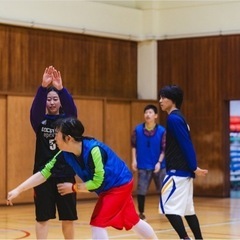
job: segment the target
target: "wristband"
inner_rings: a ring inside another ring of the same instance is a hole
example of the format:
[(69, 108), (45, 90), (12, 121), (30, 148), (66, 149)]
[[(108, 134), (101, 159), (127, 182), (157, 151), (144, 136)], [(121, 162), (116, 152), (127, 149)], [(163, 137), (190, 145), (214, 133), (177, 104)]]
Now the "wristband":
[(77, 192), (77, 188), (76, 183), (74, 184), (72, 184), (72, 190), (73, 192)]

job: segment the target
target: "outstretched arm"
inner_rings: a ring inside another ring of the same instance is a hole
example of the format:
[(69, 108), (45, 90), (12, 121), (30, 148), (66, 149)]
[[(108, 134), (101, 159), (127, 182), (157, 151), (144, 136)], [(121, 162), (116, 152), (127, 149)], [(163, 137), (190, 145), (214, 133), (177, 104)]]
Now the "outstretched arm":
[(46, 181), (51, 175), (51, 171), (54, 167), (55, 164), (57, 160), (57, 156), (63, 151), (59, 150), (55, 155), (45, 166), (42, 170), (36, 173), (30, 177), (22, 183), (17, 187), (8, 193), (7, 200), (7, 205), (13, 205), (12, 200), (17, 197), (20, 193), (34, 187), (39, 185)]
[(7, 205), (13, 205), (12, 200), (18, 196), (18, 195), (24, 191), (25, 191), (39, 185), (44, 182), (47, 180), (45, 179), (41, 173), (42, 172), (37, 172), (22, 183), (14, 189), (12, 191), (8, 192), (7, 199)]

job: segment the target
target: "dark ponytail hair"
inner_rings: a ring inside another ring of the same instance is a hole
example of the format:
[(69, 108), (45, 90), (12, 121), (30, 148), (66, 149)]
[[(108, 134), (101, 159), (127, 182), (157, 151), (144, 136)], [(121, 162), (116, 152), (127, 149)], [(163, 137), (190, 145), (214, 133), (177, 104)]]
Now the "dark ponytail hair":
[(56, 131), (60, 131), (63, 135), (64, 137), (70, 135), (74, 140), (79, 142), (82, 141), (84, 131), (84, 127), (82, 123), (77, 118), (71, 117), (67, 117), (69, 118), (61, 118), (57, 120), (54, 124), (54, 127)]

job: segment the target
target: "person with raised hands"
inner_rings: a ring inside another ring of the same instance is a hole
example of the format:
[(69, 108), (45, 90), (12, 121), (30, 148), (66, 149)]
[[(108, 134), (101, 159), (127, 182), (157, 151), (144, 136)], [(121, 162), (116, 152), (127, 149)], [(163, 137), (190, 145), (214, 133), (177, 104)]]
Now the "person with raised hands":
[[(55, 137), (53, 124), (57, 119), (72, 116), (77, 117), (77, 110), (72, 97), (66, 88), (64, 88), (60, 71), (49, 65), (45, 70), (43, 74), (41, 86), (38, 88), (31, 107), (30, 114), (30, 119), (32, 127), (36, 135), (35, 157), (33, 173), (40, 171), (45, 165), (59, 150), (55, 142), (54, 137)], [(34, 198), (36, 221), (36, 239), (47, 239), (49, 220), (56, 218), (56, 210), (57, 208), (59, 220), (62, 222), (62, 231), (65, 239), (74, 239), (74, 220), (78, 220), (76, 206), (76, 194), (74, 193), (64, 196), (60, 195), (57, 190), (57, 184), (66, 181), (75, 183), (75, 174), (71, 167), (66, 163), (62, 154), (59, 157), (58, 168), (46, 182), (34, 188)]]

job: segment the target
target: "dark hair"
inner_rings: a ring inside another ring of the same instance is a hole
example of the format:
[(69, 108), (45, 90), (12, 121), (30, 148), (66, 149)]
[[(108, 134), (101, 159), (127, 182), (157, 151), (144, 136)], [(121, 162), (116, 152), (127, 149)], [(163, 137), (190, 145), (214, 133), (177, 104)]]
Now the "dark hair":
[(164, 97), (170, 99), (175, 103), (177, 108), (180, 109), (181, 106), (183, 101), (183, 92), (181, 88), (179, 86), (175, 85), (168, 85), (164, 87), (159, 91), (159, 98), (162, 97)]
[(47, 93), (52, 92), (50, 91), (54, 91), (58, 94), (59, 94), (59, 90), (56, 88), (52, 86), (51, 86), (47, 88)]
[(156, 115), (157, 113), (158, 115), (158, 110), (156, 106), (151, 104), (150, 104), (146, 106), (145, 106), (144, 110), (144, 114), (146, 110), (152, 109)]
[(78, 142), (82, 141), (84, 131), (84, 127), (82, 123), (77, 118), (73, 117), (69, 117), (67, 118), (61, 118), (57, 120), (54, 124), (54, 127), (56, 131), (60, 131), (63, 135), (63, 136), (67, 136), (69, 135), (74, 138), (74, 140), (78, 141)]

